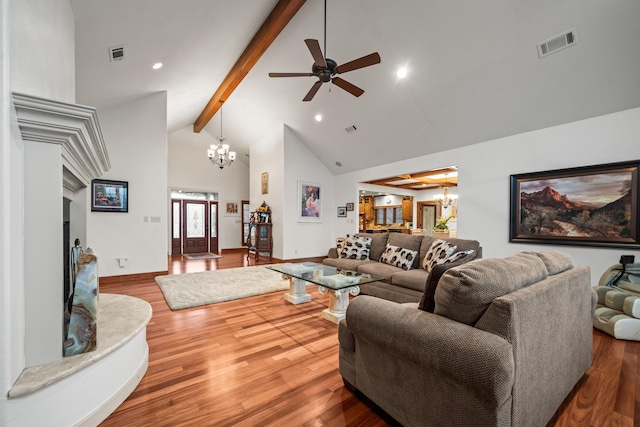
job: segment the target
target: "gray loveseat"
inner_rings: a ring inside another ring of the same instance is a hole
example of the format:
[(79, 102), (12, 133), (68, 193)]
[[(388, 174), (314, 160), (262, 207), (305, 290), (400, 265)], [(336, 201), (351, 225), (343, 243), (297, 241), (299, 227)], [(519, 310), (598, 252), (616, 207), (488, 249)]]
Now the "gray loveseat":
[(572, 267), (571, 258), (564, 253), (550, 252), (521, 253), (505, 258), (479, 259), (448, 270), (443, 275), (436, 290), (434, 314), (418, 309), (415, 304), (401, 304), (368, 296), (357, 296), (348, 307), (346, 317), (339, 323), (339, 369), (348, 388), (357, 389), (404, 426), (544, 426), (591, 364), (592, 340), (591, 318), (593, 303), (588, 266)]
[[(430, 273), (421, 268), (421, 264), (434, 239), (433, 237), (393, 233), (361, 234), (354, 235), (372, 238), (369, 260), (365, 260), (342, 258), (338, 258), (337, 248), (331, 248), (328, 253), (328, 257), (323, 260), (324, 264), (339, 268), (365, 273), (384, 278), (384, 280), (360, 286), (361, 294), (374, 296), (401, 303), (410, 302), (421, 302), (429, 311), (433, 311), (433, 297), (438, 280), (447, 269), (481, 257), (482, 249), (478, 241), (452, 238), (445, 240), (457, 246), (456, 252), (473, 250), (472, 254), (454, 262), (449, 262), (436, 266)], [(407, 270), (378, 261), (383, 253), (387, 244), (418, 251), (418, 256), (414, 259), (412, 268)]]

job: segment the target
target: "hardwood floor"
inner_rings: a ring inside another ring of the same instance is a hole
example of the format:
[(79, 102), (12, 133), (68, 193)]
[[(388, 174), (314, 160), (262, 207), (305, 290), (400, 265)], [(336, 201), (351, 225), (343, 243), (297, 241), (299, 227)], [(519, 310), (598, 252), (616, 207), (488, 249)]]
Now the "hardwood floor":
[[(137, 282), (113, 283), (101, 287), (101, 292), (126, 294), (146, 300), (152, 305), (154, 314), (147, 328), (149, 351), (149, 370), (129, 398), (100, 426), (386, 426), (394, 422), (360, 396), (355, 396), (344, 387), (338, 371), (337, 326), (323, 319), (320, 312), (328, 305), (328, 298), (311, 286), (312, 302), (298, 305), (286, 303), (281, 292), (172, 312), (166, 304), (161, 292), (153, 280), (142, 280)], [(556, 413), (549, 426), (640, 426), (640, 343), (620, 341), (594, 330), (594, 363)], [(181, 256), (170, 257), (168, 274), (174, 274), (270, 263), (268, 257), (247, 261), (245, 253), (225, 253), (222, 259), (187, 260)]]

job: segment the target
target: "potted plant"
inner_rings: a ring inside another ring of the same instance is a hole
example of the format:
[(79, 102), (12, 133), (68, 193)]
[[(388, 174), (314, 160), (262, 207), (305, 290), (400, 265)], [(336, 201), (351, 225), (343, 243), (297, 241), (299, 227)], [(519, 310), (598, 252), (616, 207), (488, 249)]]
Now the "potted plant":
[(447, 223), (454, 216), (452, 215), (446, 218), (443, 216), (437, 220), (433, 228), (433, 233), (434, 237), (439, 238), (449, 238), (449, 231)]

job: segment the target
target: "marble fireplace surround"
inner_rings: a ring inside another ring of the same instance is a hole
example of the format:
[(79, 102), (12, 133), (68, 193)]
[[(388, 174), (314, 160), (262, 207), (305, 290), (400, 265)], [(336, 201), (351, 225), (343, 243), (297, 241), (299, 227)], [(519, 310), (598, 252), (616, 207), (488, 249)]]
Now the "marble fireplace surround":
[[(108, 171), (111, 166), (95, 108), (13, 92), (12, 99), (21, 136), (24, 161), (24, 254), (25, 266), (38, 255), (38, 268), (24, 268), (24, 369), (10, 390), (4, 405), (10, 420), (18, 425), (96, 425), (109, 415), (131, 393), (146, 371), (148, 364), (148, 347), (146, 341), (146, 326), (151, 317), (151, 308), (146, 302), (136, 298), (102, 294), (99, 301), (98, 348), (95, 352), (62, 358), (63, 280), (62, 227), (63, 197), (70, 198), (77, 207), (72, 221), (75, 234), (87, 240), (87, 217), (90, 213), (90, 182)], [(82, 402), (82, 405), (59, 405), (65, 402)]]

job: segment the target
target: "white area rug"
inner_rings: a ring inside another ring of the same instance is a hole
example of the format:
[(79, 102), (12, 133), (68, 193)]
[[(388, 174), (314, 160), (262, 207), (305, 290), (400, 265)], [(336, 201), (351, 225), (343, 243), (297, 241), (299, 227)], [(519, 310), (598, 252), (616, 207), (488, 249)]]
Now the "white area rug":
[(177, 310), (252, 296), (281, 291), (289, 289), (289, 281), (282, 279), (282, 274), (267, 269), (263, 266), (252, 266), (192, 273), (162, 276), (155, 277), (156, 282), (162, 291), (169, 307), (173, 310)]
[(211, 253), (199, 253), (195, 254), (183, 254), (183, 257), (190, 259), (196, 260), (199, 259), (213, 259), (222, 258), (222, 256), (220, 255), (215, 254)]

